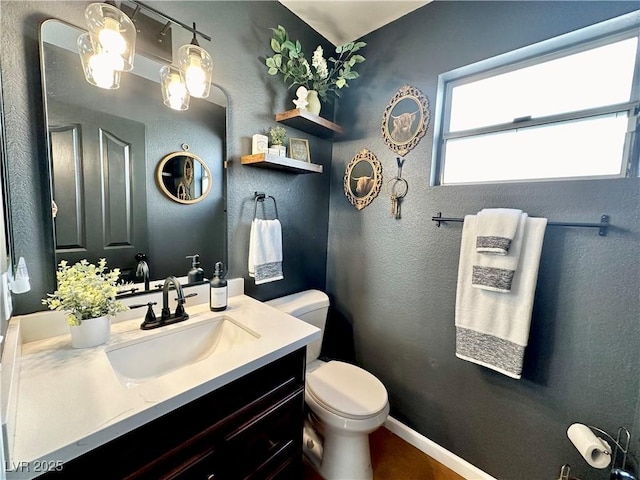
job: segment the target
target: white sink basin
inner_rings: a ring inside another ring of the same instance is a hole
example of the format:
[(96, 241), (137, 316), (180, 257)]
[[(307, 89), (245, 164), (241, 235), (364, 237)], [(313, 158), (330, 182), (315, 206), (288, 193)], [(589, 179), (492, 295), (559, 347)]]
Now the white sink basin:
[(163, 332), (160, 327), (159, 332), (150, 336), (115, 345), (105, 349), (106, 354), (121, 383), (127, 386), (131, 386), (203, 360), (211, 356), (229, 351), (259, 338), (259, 334), (245, 327), (228, 316), (221, 316), (190, 325), (188, 324)]

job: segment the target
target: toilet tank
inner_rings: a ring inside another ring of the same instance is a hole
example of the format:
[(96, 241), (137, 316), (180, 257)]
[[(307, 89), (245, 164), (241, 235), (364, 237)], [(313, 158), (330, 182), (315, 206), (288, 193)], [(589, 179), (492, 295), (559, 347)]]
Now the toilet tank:
[(275, 299), (265, 302), (267, 304), (299, 319), (320, 328), (321, 332), (321, 338), (313, 342), (307, 346), (307, 356), (306, 360), (308, 364), (319, 358), (329, 305), (329, 298), (325, 293), (318, 290), (307, 290)]

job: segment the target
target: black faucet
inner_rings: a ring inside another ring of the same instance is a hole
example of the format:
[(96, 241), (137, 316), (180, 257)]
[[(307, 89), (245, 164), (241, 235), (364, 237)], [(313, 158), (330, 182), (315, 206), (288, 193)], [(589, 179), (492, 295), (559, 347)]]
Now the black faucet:
[(145, 291), (149, 290), (150, 286), (150, 274), (148, 265), (146, 259), (147, 261), (146, 255), (142, 253), (137, 253), (135, 256), (136, 262), (137, 260), (136, 277), (138, 278), (142, 277), (144, 282), (144, 287)]
[[(163, 301), (163, 305), (160, 318), (158, 319), (153, 312), (153, 308), (154, 303), (142, 304), (129, 307), (134, 308), (144, 306), (148, 306), (148, 311), (144, 321), (139, 328), (145, 330), (154, 329), (162, 326), (180, 322), (188, 319), (189, 315), (185, 312), (184, 305), (186, 298), (198, 295), (195, 293), (185, 296), (181, 285), (175, 276), (170, 276), (164, 282), (162, 289)], [(177, 299), (178, 304), (174, 313), (171, 313), (169, 305), (169, 290), (172, 283), (178, 296)]]
[[(177, 319), (174, 321), (181, 321), (189, 318), (185, 311), (183, 306), (186, 301), (181, 284), (180, 283), (175, 276), (168, 276), (164, 283), (162, 291), (163, 299), (163, 305), (161, 313), (161, 320), (166, 323), (168, 320)], [(172, 315), (168, 304), (168, 296), (170, 284), (173, 284), (176, 290), (178, 296), (177, 299), (178, 304), (176, 308), (175, 314)]]

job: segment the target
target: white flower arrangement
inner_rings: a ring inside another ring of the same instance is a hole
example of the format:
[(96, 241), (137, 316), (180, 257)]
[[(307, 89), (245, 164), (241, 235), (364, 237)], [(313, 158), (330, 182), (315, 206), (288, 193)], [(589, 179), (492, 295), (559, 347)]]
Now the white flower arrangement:
[(61, 261), (56, 274), (58, 287), (53, 294), (47, 294), (47, 298), (42, 300), (43, 304), (47, 305), (51, 310), (64, 311), (68, 312), (67, 323), (71, 326), (77, 326), (81, 324), (82, 320), (100, 317), (106, 315), (114, 315), (119, 312), (129, 309), (115, 298), (118, 290), (117, 283), (120, 273), (119, 269), (107, 270), (105, 258), (99, 260), (98, 266), (91, 264), (85, 259), (70, 267), (67, 261)]
[(325, 60), (322, 47), (318, 46), (313, 53), (310, 65), (303, 52), (301, 43), (290, 39), (285, 27), (279, 26), (271, 29), (273, 33), (270, 41), (270, 45), (274, 55), (266, 58), (265, 62), (269, 75), (282, 74), (284, 81), (289, 84), (289, 88), (303, 86), (308, 90), (317, 90), (320, 99), (325, 102), (329, 100), (331, 95), (340, 96), (339, 91), (348, 85), (348, 81), (357, 79), (360, 75), (355, 70), (355, 66), (365, 61), (365, 57), (355, 53), (367, 45), (364, 41), (352, 42), (335, 47), (337, 58), (331, 56)]

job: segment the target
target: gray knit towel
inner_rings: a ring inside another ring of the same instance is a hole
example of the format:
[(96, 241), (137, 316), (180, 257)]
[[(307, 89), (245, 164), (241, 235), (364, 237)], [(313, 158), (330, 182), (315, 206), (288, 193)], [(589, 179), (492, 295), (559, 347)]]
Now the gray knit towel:
[(518, 227), (520, 216), (523, 212), (517, 209), (499, 208), (484, 209), (479, 212), (477, 216), (476, 252), (495, 255), (506, 255), (509, 251)]
[[(508, 252), (504, 255), (492, 255), (480, 254), (476, 252), (473, 258), (473, 265), (471, 275), (471, 283), (473, 287), (502, 293), (510, 293), (519, 263), (523, 237), (526, 235), (526, 221), (528, 216), (525, 212), (518, 215), (518, 225), (515, 231), (515, 235), (512, 241)], [(479, 227), (480, 214), (477, 217), (476, 235)]]

